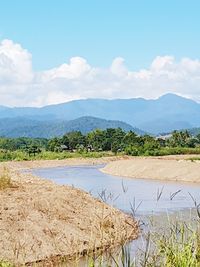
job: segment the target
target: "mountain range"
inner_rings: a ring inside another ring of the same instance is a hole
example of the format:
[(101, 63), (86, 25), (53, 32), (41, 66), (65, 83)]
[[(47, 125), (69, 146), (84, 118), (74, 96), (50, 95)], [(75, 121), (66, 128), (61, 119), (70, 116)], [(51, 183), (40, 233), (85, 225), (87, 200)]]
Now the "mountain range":
[(13, 119), (21, 118), (22, 120), (27, 120), (38, 123), (39, 127), (42, 125), (55, 124), (55, 127), (58, 127), (57, 123), (66, 122), (64, 123), (83, 117), (95, 117), (107, 120), (115, 120), (127, 123), (132, 126), (154, 134), (176, 130), (189, 128), (200, 127), (200, 104), (192, 100), (173, 94), (166, 94), (154, 100), (149, 100), (141, 98), (107, 100), (103, 99), (88, 99), (76, 100), (60, 104), (45, 106), (40, 108), (26, 107), (17, 107), (13, 108), (2, 106), (0, 106), (0, 125), (2, 119), (12, 118)]
[(58, 136), (63, 136), (65, 133), (73, 131), (80, 131), (84, 134), (96, 129), (100, 129), (104, 130), (108, 128), (120, 128), (127, 132), (131, 130), (141, 135), (145, 133), (139, 129), (135, 128), (128, 124), (120, 121), (108, 120), (91, 117), (82, 117), (74, 120), (66, 121), (55, 120), (55, 121), (50, 120), (46, 121), (39, 121), (21, 117), (0, 119), (0, 136), (9, 137), (13, 137), (11, 138), (17, 137), (46, 138), (50, 138)]

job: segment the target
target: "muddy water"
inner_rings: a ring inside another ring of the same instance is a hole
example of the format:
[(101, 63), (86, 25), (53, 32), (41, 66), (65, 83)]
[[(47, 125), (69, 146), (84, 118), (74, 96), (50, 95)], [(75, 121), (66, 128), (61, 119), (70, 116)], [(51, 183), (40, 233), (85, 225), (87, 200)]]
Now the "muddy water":
[(161, 181), (153, 180), (125, 178), (108, 175), (99, 170), (103, 165), (99, 165), (97, 166), (75, 166), (39, 169), (35, 169), (31, 172), (41, 177), (50, 179), (59, 184), (64, 184), (71, 185), (89, 192), (96, 197), (99, 197), (118, 208), (126, 212), (129, 212), (132, 206), (137, 215), (145, 215), (154, 213), (169, 212), (177, 211), (193, 207), (194, 203), (190, 195), (200, 204), (200, 184)]

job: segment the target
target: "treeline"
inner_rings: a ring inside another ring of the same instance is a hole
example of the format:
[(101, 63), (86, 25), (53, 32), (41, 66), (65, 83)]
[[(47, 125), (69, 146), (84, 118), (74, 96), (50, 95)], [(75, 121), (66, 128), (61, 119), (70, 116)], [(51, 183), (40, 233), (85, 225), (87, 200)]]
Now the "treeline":
[(0, 138), (0, 160), (26, 160), (34, 158), (48, 158), (52, 159), (57, 158), (64, 158), (79, 154), (85, 156), (106, 155), (102, 152), (122, 153), (128, 155), (139, 156), (143, 155), (148, 156), (153, 156), (173, 154), (179, 154), (200, 153), (200, 133), (196, 136), (191, 136), (188, 131), (175, 131), (167, 138), (153, 137), (149, 135), (139, 136), (132, 131), (126, 132), (119, 128), (117, 129), (95, 130), (85, 135), (78, 131), (68, 133), (61, 137), (57, 137), (50, 139), (38, 138), (34, 139), (30, 138)]
[(4, 150), (14, 151), (18, 150), (22, 150), (27, 151), (31, 148), (33, 147), (37, 147), (39, 149), (47, 149), (48, 141), (49, 141), (48, 139), (40, 138), (28, 138), (24, 137), (16, 138), (10, 138), (0, 137), (0, 147), (1, 151)]

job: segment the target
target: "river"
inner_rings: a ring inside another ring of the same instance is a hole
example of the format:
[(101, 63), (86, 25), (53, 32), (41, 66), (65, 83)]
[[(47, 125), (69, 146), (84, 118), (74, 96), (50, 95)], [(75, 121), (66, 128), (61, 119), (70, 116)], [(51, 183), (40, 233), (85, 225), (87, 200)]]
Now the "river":
[(65, 185), (63, 184), (71, 185), (77, 188), (79, 188), (91, 193), (93, 196), (101, 198), (107, 202), (124, 211), (127, 212), (134, 208), (137, 215), (143, 215), (155, 213), (155, 214), (163, 212), (171, 212), (188, 208), (194, 207), (194, 202), (192, 196), (199, 204), (200, 200), (200, 184), (188, 183), (172, 182), (155, 180), (124, 178), (106, 174), (100, 171), (103, 165), (97, 165), (93, 166), (72, 166), (48, 168), (33, 169), (32, 173), (43, 178), (52, 180), (58, 184)]

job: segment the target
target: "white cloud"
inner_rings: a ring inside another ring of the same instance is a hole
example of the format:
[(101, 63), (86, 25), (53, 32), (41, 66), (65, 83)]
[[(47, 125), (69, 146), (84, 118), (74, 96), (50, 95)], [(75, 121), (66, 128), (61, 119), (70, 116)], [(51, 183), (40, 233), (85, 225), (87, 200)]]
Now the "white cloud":
[(48, 104), (58, 103), (81, 98), (125, 98), (136, 97), (155, 98), (165, 93), (170, 92), (176, 93), (200, 101), (200, 60), (196, 59), (184, 58), (177, 62), (174, 57), (166, 55), (156, 57), (147, 69), (142, 69), (137, 71), (133, 71), (128, 69), (123, 58), (119, 57), (115, 58), (111, 63), (110, 67), (106, 69), (90, 66), (86, 59), (79, 57), (72, 57), (69, 62), (49, 70), (45, 70), (39, 73), (32, 70), (32, 63), (31, 54), (20, 45), (9, 40), (5, 40), (0, 43), (0, 104), (14, 106), (40, 106)]
[(74, 57), (70, 59), (70, 63), (68, 64), (65, 63), (58, 67), (47, 71), (44, 71), (42, 77), (47, 81), (52, 80), (58, 78), (65, 78), (71, 80), (80, 78), (85, 75), (90, 71), (91, 67), (90, 67), (85, 59), (80, 57)]
[(172, 70), (174, 66), (174, 57), (170, 56), (166, 56), (160, 57), (162, 56), (157, 56), (153, 61), (151, 65), (152, 72), (153, 71), (163, 71)]
[(124, 77), (128, 74), (128, 70), (125, 65), (124, 62), (125, 62), (123, 58), (119, 57), (118, 57), (114, 59), (111, 65), (110, 70), (112, 73), (120, 77)]
[(11, 40), (5, 40), (1, 42), (0, 47), (0, 80), (1, 84), (12, 83), (22, 84), (31, 82), (33, 78), (32, 66), (31, 57), (30, 53), (24, 49), (18, 44), (14, 44)]

